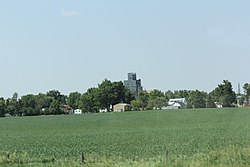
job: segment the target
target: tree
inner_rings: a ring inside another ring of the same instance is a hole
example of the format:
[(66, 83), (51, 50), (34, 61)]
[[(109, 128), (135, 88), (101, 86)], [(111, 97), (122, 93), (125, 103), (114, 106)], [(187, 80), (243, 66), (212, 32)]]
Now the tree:
[(196, 91), (191, 91), (188, 100), (187, 98), (188, 106), (186, 107), (191, 108), (205, 108), (206, 106), (206, 93), (204, 92), (198, 91), (200, 90), (194, 90)]
[(67, 104), (69, 105), (74, 109), (80, 108), (79, 107), (79, 101), (81, 97), (81, 93), (77, 92), (74, 92), (70, 93), (67, 100)]
[(236, 100), (236, 95), (234, 91), (233, 90), (231, 82), (230, 82), (227, 80), (223, 80), (223, 83), (218, 85), (218, 87), (209, 94), (211, 95), (213, 100), (216, 102), (217, 102), (221, 103), (223, 107), (231, 107), (232, 105)]
[(148, 104), (146, 108), (149, 110), (156, 109), (160, 109), (165, 106), (167, 105), (167, 99), (165, 97), (164, 93), (159, 90), (156, 90), (156, 89), (148, 93)]
[(135, 98), (128, 88), (124, 87), (125, 89), (125, 103), (131, 104), (131, 101), (134, 100), (135, 100)]
[(213, 101), (212, 96), (213, 95), (209, 94), (207, 96), (206, 103), (206, 107), (209, 108), (216, 108), (215, 101)]
[(121, 102), (125, 102), (126, 98), (125, 99), (126, 92), (125, 88), (122, 82), (112, 82), (109, 80), (105, 79), (102, 83), (98, 85), (98, 87), (96, 95), (97, 104), (100, 109), (107, 109), (108, 113), (110, 110), (110, 106), (112, 106), (116, 104)]
[(132, 100), (131, 102), (132, 110), (137, 111), (141, 110), (141, 105), (142, 107), (141, 102), (139, 99), (135, 99), (137, 100)]
[(54, 100), (51, 104), (49, 110), (51, 114), (56, 115), (64, 113), (63, 112), (60, 105), (60, 101), (58, 100)]
[(245, 95), (250, 96), (250, 84), (249, 83), (245, 83), (243, 87)]
[(3, 117), (5, 114), (6, 107), (5, 109), (6, 106), (5, 105), (5, 100), (2, 96), (0, 99), (0, 117)]
[(125, 100), (126, 91), (124, 86), (122, 82), (120, 81), (118, 82), (113, 82), (112, 85), (111, 92), (112, 92), (110, 96), (111, 104), (112, 106), (116, 104), (121, 102), (125, 102), (126, 98)]
[(167, 90), (169, 91), (165, 92), (165, 96), (167, 100), (169, 100), (175, 98), (174, 94), (171, 90)]
[(245, 83), (243, 87), (244, 90), (245, 100), (248, 106), (249, 103), (250, 91), (250, 84), (249, 83)]
[(36, 96), (32, 94), (27, 94), (29, 95), (22, 96), (20, 101), (21, 105), (21, 110), (24, 115), (32, 116), (33, 115), (37, 115), (41, 114), (39, 113), (35, 110), (36, 108)]
[(177, 90), (179, 91), (174, 91), (174, 98), (184, 98), (188, 99), (191, 91), (187, 90)]
[(47, 96), (45, 94), (39, 93), (39, 94), (35, 96), (35, 104), (36, 104), (35, 108), (36, 112), (40, 113), (41, 114), (49, 114), (49, 109), (54, 99), (53, 97)]
[(149, 97), (148, 93), (144, 90), (145, 91), (141, 91), (139, 95), (139, 98), (138, 98), (140, 102), (141, 106), (141, 107), (144, 111), (146, 109), (148, 105), (148, 101)]
[(12, 98), (7, 99), (6, 104), (6, 113), (8, 113), (12, 115), (19, 115), (20, 106), (19, 104), (18, 93), (15, 92), (12, 97)]
[(58, 101), (61, 105), (66, 104), (66, 99), (67, 97), (66, 96), (61, 94), (60, 91), (56, 90), (52, 90), (48, 92), (47, 92), (46, 96), (54, 98), (54, 100)]
[(107, 109), (108, 113), (110, 111), (110, 107), (112, 100), (112, 92), (113, 94), (112, 87), (112, 82), (109, 80), (105, 79), (102, 83), (98, 85), (97, 94), (96, 98), (99, 109)]
[(47, 114), (52, 114), (50, 113), (49, 113), (49, 109), (52, 103), (55, 99), (53, 97), (47, 96), (44, 94), (40, 93), (37, 95), (30, 94), (22, 96), (20, 100), (20, 104), (21, 108), (20, 111), (25, 115), (36, 115)]
[(151, 97), (148, 101), (148, 104), (147, 109), (149, 110), (156, 109), (160, 109), (165, 106), (167, 106), (167, 99), (165, 97), (161, 97), (159, 96), (152, 99)]
[(154, 90), (148, 93), (147, 91), (141, 91), (139, 95), (139, 98), (136, 99), (131, 101), (132, 109), (135, 110), (145, 110), (160, 109), (165, 106), (167, 106), (167, 99), (164, 93), (159, 90), (155, 90), (157, 89)]
[(79, 108), (81, 108), (84, 113), (96, 113), (98, 110), (97, 100), (96, 99), (98, 88), (92, 88), (88, 89), (86, 93), (85, 93), (80, 97), (79, 104)]

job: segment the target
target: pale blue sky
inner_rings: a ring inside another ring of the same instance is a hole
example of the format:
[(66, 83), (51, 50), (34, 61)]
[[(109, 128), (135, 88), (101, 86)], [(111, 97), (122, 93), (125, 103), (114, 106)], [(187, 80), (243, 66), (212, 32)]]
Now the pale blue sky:
[(84, 92), (90, 87), (94, 87), (105, 78), (115, 81), (127, 79), (127, 72), (136, 72), (145, 89), (159, 89), (163, 91), (186, 89), (197, 89), (207, 91), (211, 91), (226, 78), (236, 87), (238, 82), (242, 83), (249, 82), (250, 38), (250, 0), (211, 0), (207, 1), (193, 0), (178, 0), (174, 1), (160, 0), (73, 0), (0, 0), (0, 69), (1, 73), (0, 88), (0, 96), (11, 97), (14, 91), (21, 95), (32, 93), (46, 92), (54, 88), (65, 94), (75, 91)]

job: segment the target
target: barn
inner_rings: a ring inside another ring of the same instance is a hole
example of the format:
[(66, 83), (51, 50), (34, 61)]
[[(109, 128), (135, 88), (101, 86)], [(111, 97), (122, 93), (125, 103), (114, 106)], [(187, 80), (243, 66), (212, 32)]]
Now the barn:
[(177, 98), (175, 99), (170, 99), (168, 103), (169, 107), (168, 105), (168, 109), (177, 109), (186, 108), (187, 106), (187, 102), (185, 98)]
[(131, 109), (131, 105), (124, 103), (119, 103), (113, 106), (113, 112), (119, 112), (130, 111)]

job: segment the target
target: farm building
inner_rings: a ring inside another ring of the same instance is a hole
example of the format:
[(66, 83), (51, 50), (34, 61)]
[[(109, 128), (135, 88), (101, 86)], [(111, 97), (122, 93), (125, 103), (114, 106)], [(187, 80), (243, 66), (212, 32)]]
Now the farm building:
[(221, 103), (217, 102), (215, 102), (216, 108), (223, 108), (223, 105)]
[(169, 107), (168, 105), (167, 109), (180, 109), (188, 107), (187, 106), (187, 102), (185, 98), (177, 98), (175, 99), (170, 99), (168, 103)]
[(73, 114), (74, 112), (73, 108), (69, 105), (64, 105), (61, 107), (65, 114)]
[(74, 114), (79, 115), (77, 114), (82, 114), (82, 110), (80, 109), (76, 109), (75, 111), (74, 109)]
[(99, 109), (99, 113), (105, 113), (109, 111), (106, 109)]
[(131, 110), (131, 106), (129, 104), (123, 103), (119, 103), (113, 106), (113, 111), (115, 112), (119, 112), (130, 111)]
[(141, 82), (141, 79), (137, 79), (136, 74), (137, 73), (128, 73), (128, 80), (125, 80), (124, 82), (124, 86), (129, 89), (133, 96), (137, 99), (139, 97), (139, 93), (143, 90)]
[(112, 106), (111, 104), (108, 111), (108, 108), (103, 108), (99, 109), (99, 113), (105, 113), (111, 111), (112, 111)]
[(75, 110), (69, 105), (64, 105), (62, 106), (62, 110), (63, 110), (65, 114), (82, 114), (82, 110), (81, 109), (77, 109)]

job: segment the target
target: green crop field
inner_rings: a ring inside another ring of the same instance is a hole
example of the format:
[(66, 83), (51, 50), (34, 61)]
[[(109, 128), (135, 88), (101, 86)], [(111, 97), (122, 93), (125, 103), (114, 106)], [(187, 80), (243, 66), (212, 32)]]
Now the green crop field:
[(109, 113), (76, 115), (50, 116), (26, 117), (18, 117), (0, 118), (0, 166), (250, 166), (250, 109), (246, 108), (233, 108), (231, 109), (208, 109), (186, 110), (163, 110), (139, 112)]

